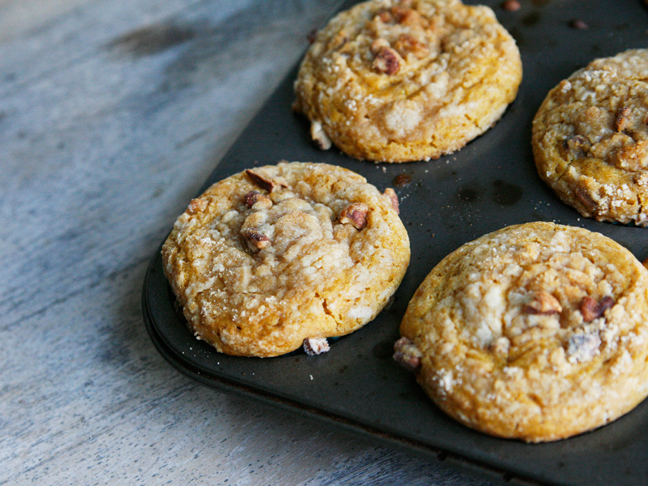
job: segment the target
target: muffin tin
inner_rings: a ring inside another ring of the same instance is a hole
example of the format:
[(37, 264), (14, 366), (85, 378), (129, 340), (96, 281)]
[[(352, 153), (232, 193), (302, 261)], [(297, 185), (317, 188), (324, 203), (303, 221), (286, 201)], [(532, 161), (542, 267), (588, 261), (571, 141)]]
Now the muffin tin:
[[(507, 225), (542, 220), (584, 227), (607, 235), (628, 248), (640, 261), (648, 257), (648, 229), (589, 221), (561, 202), (535, 172), (530, 142), (531, 121), (549, 89), (594, 58), (610, 56), (627, 49), (648, 46), (648, 7), (640, 0), (520, 0), (521, 8), (513, 12), (503, 9), (501, 0), (464, 3), (489, 5), (516, 40), (522, 55), (524, 76), (517, 99), (493, 128), (454, 154), (433, 161), (402, 164), (377, 164), (350, 159), (334, 148), (323, 153), (310, 142), (308, 121), (290, 112), (297, 66), (292, 70), (215, 169), (203, 187), (246, 168), (285, 160), (322, 162), (339, 165), (362, 174), (381, 190), (393, 186), (400, 197), (401, 217), (411, 237), (412, 261), (393, 304), (361, 330), (332, 342), (330, 352), (313, 358), (301, 353), (266, 359), (232, 357), (220, 354), (203, 342), (196, 341), (186, 328), (164, 276), (159, 250), (149, 265), (143, 288), (143, 310), (148, 333), (160, 353), (176, 368), (204, 385), (260, 400), (379, 441), (446, 462), (504, 484), (601, 485), (636, 485), (648, 482), (648, 401), (620, 419), (598, 430), (559, 442), (533, 445), (490, 437), (467, 428), (444, 415), (426, 396), (410, 374), (391, 360), (393, 342), (399, 338), (398, 327), (410, 297), (436, 263), (463, 243)], [(345, 2), (344, 9), (358, 2)]]

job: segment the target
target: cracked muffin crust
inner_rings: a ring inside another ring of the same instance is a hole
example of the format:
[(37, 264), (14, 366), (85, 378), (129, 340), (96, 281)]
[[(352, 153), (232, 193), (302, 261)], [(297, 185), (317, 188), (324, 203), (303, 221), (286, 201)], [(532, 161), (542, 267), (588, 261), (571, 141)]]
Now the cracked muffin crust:
[(505, 228), (466, 244), (442, 260), (430, 273), (412, 298), (401, 325), (401, 340), (397, 341), (395, 358), (416, 373), (417, 380), (436, 404), (449, 415), (471, 428), (496, 436), (534, 442), (558, 440), (602, 426), (633, 409), (648, 393), (648, 271), (629, 251), (603, 235), (579, 228), (539, 222)]
[(373, 0), (358, 5), (337, 15), (317, 36), (302, 62), (295, 85), (296, 97), (294, 109), (310, 118), (312, 138), (325, 150), (333, 144), (352, 157), (374, 161), (397, 162), (434, 159), (457, 150), (492, 126), (516, 96), (522, 75), (520, 55), (514, 40), (498, 22), (492, 10), (484, 6), (465, 6), (458, 0)]
[(398, 287), (407, 269), (410, 253), (408, 236), (394, 205), (395, 191), (382, 194), (361, 176), (343, 168), (324, 164), (283, 162), (276, 165), (246, 170), (218, 182), (189, 204), (187, 209), (178, 219), (162, 250), (165, 273), (182, 308), (189, 328), (197, 338), (207, 341), (219, 351), (231, 355), (270, 357), (288, 353), (303, 345), (310, 355), (329, 350), (325, 338), (348, 334), (375, 318)]
[(585, 68), (576, 72), (550, 91), (536, 115), (533, 124), (532, 144), (536, 164), (540, 177), (555, 191), (562, 201), (574, 207), (581, 215), (601, 221), (648, 226), (648, 82), (648, 49), (626, 51), (613, 57), (594, 60)]

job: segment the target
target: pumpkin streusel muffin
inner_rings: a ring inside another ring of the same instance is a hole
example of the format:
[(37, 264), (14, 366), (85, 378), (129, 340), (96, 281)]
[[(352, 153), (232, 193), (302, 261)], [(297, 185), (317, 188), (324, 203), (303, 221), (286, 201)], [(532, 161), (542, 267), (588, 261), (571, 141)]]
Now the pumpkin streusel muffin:
[(311, 163), (283, 162), (277, 165), (249, 169), (218, 182), (189, 204), (187, 209), (178, 219), (162, 250), (164, 270), (187, 320), (187, 325), (197, 338), (207, 341), (219, 351), (231, 355), (268, 357), (288, 353), (303, 346), (308, 355), (329, 350), (326, 338), (351, 333), (376, 317), (399, 286), (408, 266), (410, 255), (408, 235), (398, 215), (398, 198), (391, 187), (381, 193), (360, 175), (337, 166)]
[(358, 5), (337, 15), (318, 34), (302, 62), (295, 85), (296, 97), (295, 110), (303, 113), (311, 120), (311, 137), (324, 149), (330, 148), (332, 143), (351, 157), (375, 161), (398, 162), (433, 159), (457, 150), (492, 126), (516, 96), (522, 75), (520, 55), (514, 40), (498, 22), (492, 10), (484, 6), (466, 6), (458, 0), (373, 0)]
[(605, 236), (579, 228), (539, 222), (505, 228), (466, 244), (442, 260), (430, 273), (412, 298), (401, 325), (401, 338), (396, 345), (395, 359), (416, 373), (417, 380), (434, 402), (446, 413), (469, 427), (498, 437), (519, 439), (530, 442), (554, 441), (597, 428), (632, 410), (648, 393), (648, 271), (629, 251)]
[(648, 49), (639, 49), (624, 52), (613, 57), (594, 60), (585, 68), (576, 72), (550, 91), (537, 113), (533, 123), (532, 143), (535, 161), (540, 177), (555, 191), (562, 201), (574, 207), (581, 215), (601, 221), (648, 226), (648, 68)]

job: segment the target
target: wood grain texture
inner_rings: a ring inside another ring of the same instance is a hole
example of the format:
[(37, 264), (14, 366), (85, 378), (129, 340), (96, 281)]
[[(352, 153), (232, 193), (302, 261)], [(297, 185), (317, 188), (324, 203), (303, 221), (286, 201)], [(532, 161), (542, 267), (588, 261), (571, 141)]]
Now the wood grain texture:
[(142, 321), (140, 298), (145, 269), (171, 225), (239, 133), (306, 47), (306, 34), (321, 23), (336, 2), (332, 0), (241, 1), (143, 0), (30, 0), (15, 2), (0, 1), (0, 251), (0, 370), (0, 484), (274, 484), (319, 485), (335, 484), (486, 485), (445, 466), (354, 438), (284, 412), (207, 389), (179, 374), (160, 357), (147, 337)]

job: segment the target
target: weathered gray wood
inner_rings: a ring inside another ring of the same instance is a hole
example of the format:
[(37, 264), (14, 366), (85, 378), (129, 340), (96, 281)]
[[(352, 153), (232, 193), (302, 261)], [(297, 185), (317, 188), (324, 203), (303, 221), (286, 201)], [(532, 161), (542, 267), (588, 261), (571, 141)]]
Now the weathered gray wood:
[(0, 5), (0, 305), (0, 484), (342, 484), (485, 484), (431, 462), (356, 439), (286, 413), (207, 389), (178, 374), (155, 351), (142, 324), (140, 292), (146, 266), (169, 227), (236, 137), (306, 46), (306, 34), (323, 20), (335, 0), (238, 1), (150, 0), (1, 0)]

